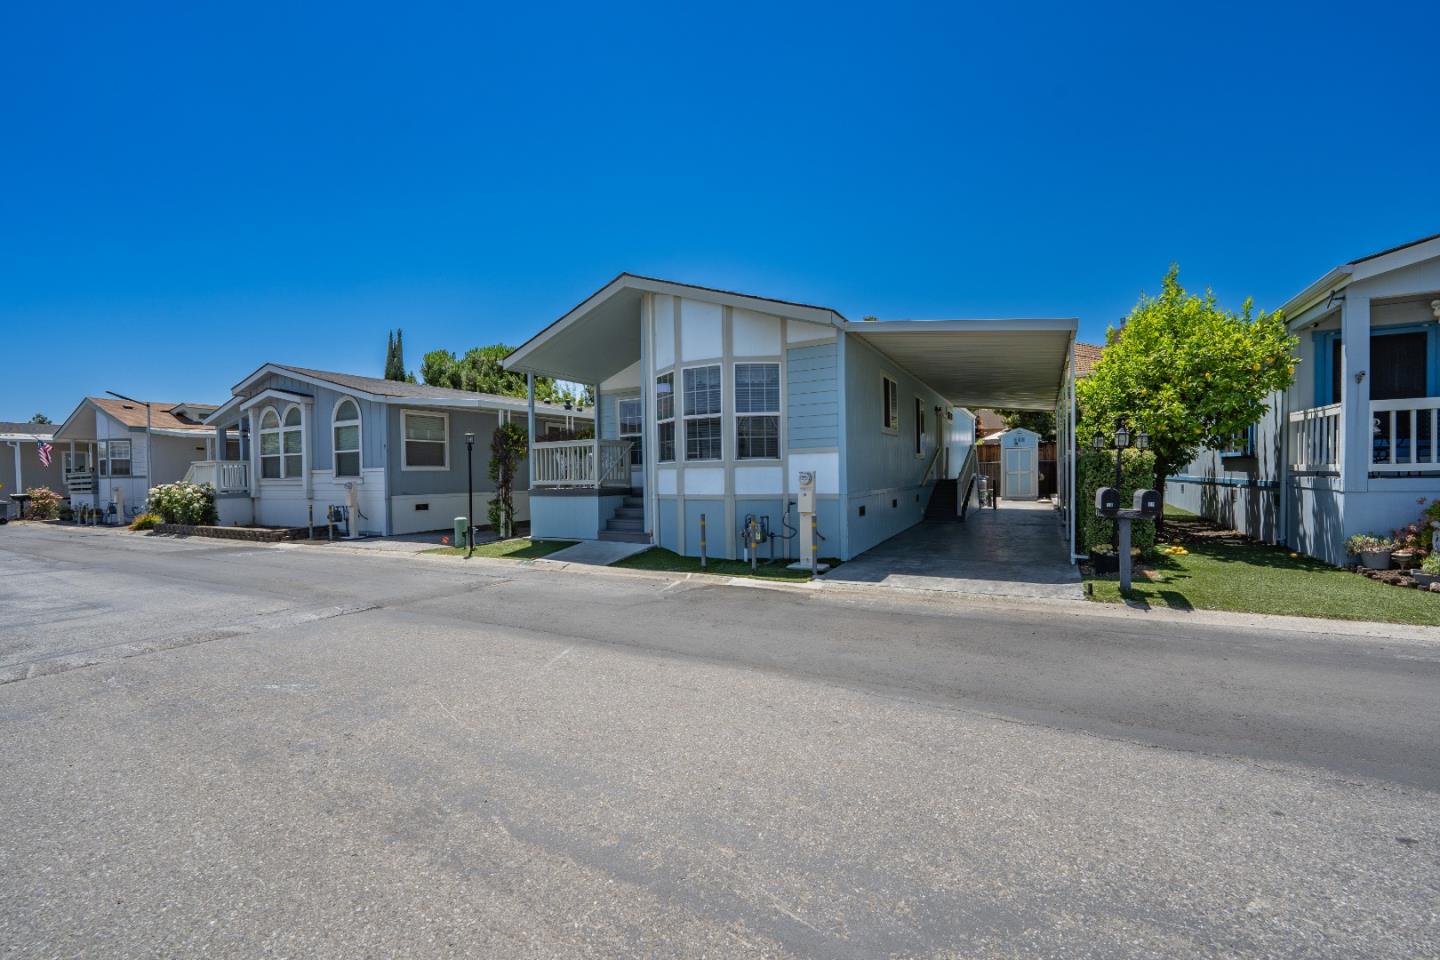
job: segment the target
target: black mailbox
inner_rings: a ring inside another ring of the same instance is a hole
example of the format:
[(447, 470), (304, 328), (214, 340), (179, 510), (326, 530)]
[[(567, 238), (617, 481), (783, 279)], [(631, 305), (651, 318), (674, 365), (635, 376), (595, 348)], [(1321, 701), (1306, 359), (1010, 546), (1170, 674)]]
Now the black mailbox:
[(1149, 489), (1138, 489), (1133, 496), (1133, 508), (1142, 518), (1149, 519), (1159, 518), (1160, 510), (1160, 496), (1157, 490)]
[(1112, 518), (1118, 515), (1120, 508), (1120, 493), (1115, 487), (1101, 487), (1096, 491), (1095, 500), (1095, 508), (1098, 516)]

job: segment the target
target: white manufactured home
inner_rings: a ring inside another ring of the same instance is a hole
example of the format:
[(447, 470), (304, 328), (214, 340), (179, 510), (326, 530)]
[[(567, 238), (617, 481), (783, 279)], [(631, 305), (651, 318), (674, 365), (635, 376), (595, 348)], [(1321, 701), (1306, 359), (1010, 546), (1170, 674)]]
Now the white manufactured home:
[(1440, 237), (1436, 235), (1341, 264), (1305, 288), (1283, 307), (1290, 329), (1298, 338), (1296, 379), (1291, 388), (1272, 397), (1267, 415), (1225, 450), (1208, 450), (1167, 481), (1167, 501), (1234, 526), (1249, 534), (1337, 564), (1346, 562), (1344, 541), (1353, 533), (1387, 533), (1416, 519), (1424, 503), (1440, 497)]
[[(743, 552), (747, 520), (778, 534), (777, 555), (798, 556), (796, 501), (802, 474), (814, 474), (819, 555), (850, 559), (919, 522), (937, 495), (958, 512), (974, 474), (972, 409), (995, 407), (1055, 411), (1065, 437), (1072, 428), (1074, 319), (850, 321), (833, 309), (623, 273), (520, 347), (505, 361), (508, 369), (593, 385), (599, 414), (597, 438), (586, 443), (551, 443), (532, 430), (531, 532), (538, 537), (637, 540), (695, 556), (700, 551), (703, 519), (709, 556), (735, 558)], [(1057, 504), (1068, 524), (1073, 474), (1067, 456)]]
[[(395, 535), (452, 529), (454, 518), (467, 515), (472, 475), (476, 518), (483, 521), (495, 488), (488, 475), (490, 443), (499, 424), (531, 415), (527, 400), (273, 363), (262, 366), (231, 388), (233, 397), (206, 419), (214, 450), (228, 451), (223, 458), (196, 458), (188, 478), (216, 486), (220, 523), (295, 528), (324, 525), (332, 507), (354, 508), (353, 531), (367, 535)], [(566, 437), (593, 424), (593, 411), (539, 403), (535, 411), (542, 436)], [(518, 522), (528, 521), (528, 485), (522, 472), (514, 497)], [(473, 437), (473, 461), (467, 458), (467, 435)]]
[(74, 509), (94, 508), (116, 523), (123, 523), (143, 511), (151, 487), (183, 479), (192, 461), (213, 455), (213, 433), (202, 421), (216, 408), (214, 404), (137, 401), (103, 397), (85, 397), (55, 433), (55, 448), (63, 466), (65, 493)]

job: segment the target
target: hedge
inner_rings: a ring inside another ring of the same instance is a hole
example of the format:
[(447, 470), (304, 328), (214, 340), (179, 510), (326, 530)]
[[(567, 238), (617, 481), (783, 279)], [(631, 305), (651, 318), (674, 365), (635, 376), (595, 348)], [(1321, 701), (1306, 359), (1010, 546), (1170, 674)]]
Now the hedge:
[[(1082, 553), (1094, 547), (1111, 545), (1114, 534), (1114, 522), (1095, 516), (1095, 493), (1102, 486), (1112, 486), (1115, 481), (1115, 452), (1083, 449), (1077, 459), (1079, 548)], [(1155, 458), (1152, 452), (1126, 449), (1123, 456), (1120, 493), (1122, 508), (1131, 508), (1134, 490), (1152, 487), (1154, 482)], [(1155, 524), (1147, 520), (1132, 523), (1132, 548), (1137, 548), (1144, 554), (1152, 550), (1155, 544)]]

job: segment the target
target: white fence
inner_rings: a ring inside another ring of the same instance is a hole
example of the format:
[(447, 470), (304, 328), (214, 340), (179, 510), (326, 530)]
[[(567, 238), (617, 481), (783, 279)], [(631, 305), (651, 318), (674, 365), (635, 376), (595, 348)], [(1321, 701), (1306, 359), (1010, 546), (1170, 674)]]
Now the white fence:
[(183, 480), (193, 483), (210, 483), (218, 493), (240, 493), (249, 491), (249, 463), (244, 461), (207, 461), (193, 461)]
[(1337, 471), (1343, 446), (1342, 404), (1332, 404), (1326, 406), (1293, 411), (1289, 414), (1289, 432), (1288, 445), (1291, 469), (1299, 471)]
[(532, 449), (534, 460), (534, 486), (539, 487), (628, 487), (630, 483), (630, 441), (592, 439), (535, 443)]

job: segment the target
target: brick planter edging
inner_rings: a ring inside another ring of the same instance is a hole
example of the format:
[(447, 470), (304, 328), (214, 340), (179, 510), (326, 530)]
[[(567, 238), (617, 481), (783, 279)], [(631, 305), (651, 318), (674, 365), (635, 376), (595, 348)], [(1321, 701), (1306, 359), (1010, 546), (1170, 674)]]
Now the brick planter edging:
[(222, 539), (241, 540), (259, 542), (280, 542), (304, 537), (306, 533), (305, 529), (209, 526), (174, 524), (160, 524), (152, 528), (152, 533), (179, 536), (198, 536)]

